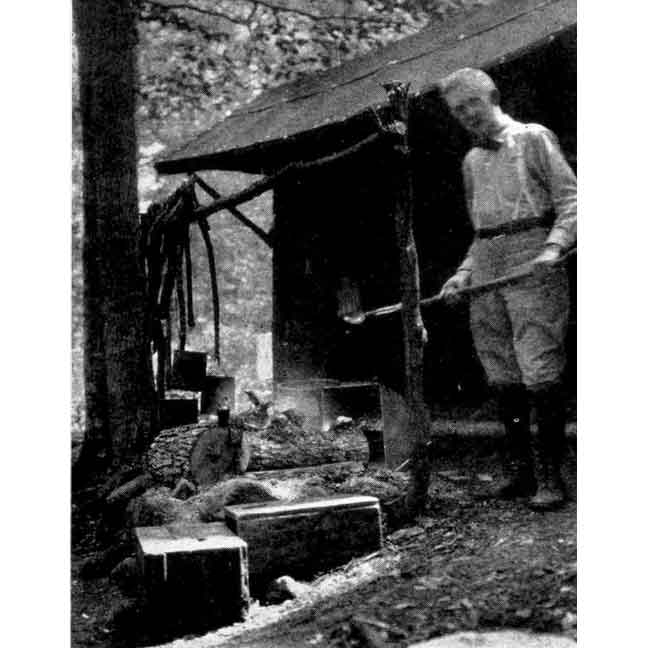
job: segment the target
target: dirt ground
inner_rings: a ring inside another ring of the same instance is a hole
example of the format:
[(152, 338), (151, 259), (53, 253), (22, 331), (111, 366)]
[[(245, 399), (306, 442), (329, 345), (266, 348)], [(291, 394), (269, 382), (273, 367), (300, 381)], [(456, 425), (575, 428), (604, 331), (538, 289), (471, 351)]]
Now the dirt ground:
[[(401, 646), (460, 630), (488, 630), (513, 627), (576, 636), (576, 466), (574, 442), (570, 444), (565, 473), (571, 499), (563, 510), (543, 514), (529, 511), (523, 501), (501, 502), (481, 498), (490, 479), (497, 477), (496, 439), (458, 439), (433, 448), (433, 471), (430, 483), (428, 511), (411, 527), (396, 529), (387, 526), (384, 547), (380, 552), (354, 561), (312, 581), (306, 594), (280, 605), (263, 606), (253, 602), (247, 621), (198, 637), (179, 638), (172, 642), (173, 648), (250, 648), (324, 646), (347, 648), (358, 646)], [(72, 605), (72, 646), (80, 648), (103, 648), (135, 645), (127, 630), (137, 626), (137, 617), (114, 617), (114, 611), (124, 606), (124, 597), (108, 577), (80, 578), (81, 561), (93, 550), (91, 520), (86, 520), (86, 530), (74, 536), (71, 589)]]

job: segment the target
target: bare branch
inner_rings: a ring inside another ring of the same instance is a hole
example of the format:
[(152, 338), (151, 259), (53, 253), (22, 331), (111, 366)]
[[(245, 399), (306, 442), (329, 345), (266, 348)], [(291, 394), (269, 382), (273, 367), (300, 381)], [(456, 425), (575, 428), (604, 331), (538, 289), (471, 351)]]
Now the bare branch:
[[(231, 214), (241, 222), (257, 234), (268, 246), (272, 248), (273, 244), (271, 236), (249, 219), (234, 206), (228, 208)], [(191, 177), (203, 191), (209, 195), (212, 199), (217, 200), (221, 199), (223, 197), (218, 192), (211, 187), (201, 178), (197, 174), (193, 173)]]
[(245, 24), (249, 18), (237, 18), (223, 12), (213, 9), (207, 9), (188, 3), (171, 3), (155, 0), (143, 0), (143, 2), (167, 11), (180, 10), (192, 11), (193, 12), (209, 16), (223, 19), (235, 24)]
[(389, 18), (378, 16), (365, 16), (341, 14), (327, 14), (317, 13), (293, 6), (288, 6), (274, 3), (269, 0), (247, 0), (259, 6), (262, 6), (275, 12), (286, 13), (290, 13), (303, 16), (315, 21), (329, 21), (333, 20), (369, 23), (388, 24), (394, 21)]
[(207, 9), (188, 2), (184, 3), (172, 3), (161, 0), (142, 0), (148, 4), (167, 11), (180, 10), (190, 11), (208, 16), (222, 18), (235, 24), (248, 25), (259, 7), (264, 7), (275, 14), (284, 13), (302, 16), (314, 21), (324, 22), (328, 21), (357, 22), (369, 24), (391, 24), (395, 22), (394, 17), (338, 14), (325, 14), (290, 5), (276, 4), (269, 0), (245, 0), (254, 7), (247, 17), (236, 17), (214, 9)]
[(250, 12), (246, 18), (245, 19), (245, 24), (249, 27), (251, 24), (258, 11), (259, 7), (257, 4), (254, 4)]

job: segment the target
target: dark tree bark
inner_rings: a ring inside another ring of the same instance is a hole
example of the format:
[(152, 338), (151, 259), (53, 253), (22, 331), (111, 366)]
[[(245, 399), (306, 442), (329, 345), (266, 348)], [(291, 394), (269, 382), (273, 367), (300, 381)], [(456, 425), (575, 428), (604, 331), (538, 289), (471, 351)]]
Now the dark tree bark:
[(134, 4), (127, 0), (74, 0), (73, 11), (79, 56), (80, 104), (83, 149), (84, 283), (85, 372), (87, 425), (83, 450), (74, 476), (83, 477), (90, 471), (117, 467), (140, 456), (153, 435), (155, 406), (150, 353), (146, 335), (147, 319), (144, 278), (138, 255), (137, 145), (135, 123), (136, 81), (136, 16)]
[(369, 459), (369, 447), (366, 438), (358, 429), (340, 430), (325, 432), (309, 431), (301, 428), (276, 424), (270, 428), (262, 430), (251, 430), (235, 418), (229, 428), (220, 428), (216, 423), (183, 426), (162, 431), (153, 441), (147, 455), (147, 469), (157, 481), (173, 487), (182, 476), (201, 485), (218, 482), (225, 474), (243, 473), (247, 470), (252, 471), (281, 470), (343, 462), (354, 462), (367, 463)]
[(409, 411), (409, 419), (406, 432), (413, 448), (410, 464), (412, 477), (405, 508), (406, 515), (411, 516), (422, 513), (425, 506), (430, 470), (427, 448), (428, 435), (430, 430), (430, 417), (424, 398), (424, 348), (427, 337), (420, 310), (420, 290), (418, 257), (413, 228), (413, 183), (408, 136), (409, 104), (409, 84), (396, 82), (385, 86), (396, 121), (395, 133), (402, 139), (396, 148), (400, 163), (395, 170), (396, 188), (395, 217), (396, 235), (399, 249), (402, 316), (404, 339), (405, 381), (405, 396)]

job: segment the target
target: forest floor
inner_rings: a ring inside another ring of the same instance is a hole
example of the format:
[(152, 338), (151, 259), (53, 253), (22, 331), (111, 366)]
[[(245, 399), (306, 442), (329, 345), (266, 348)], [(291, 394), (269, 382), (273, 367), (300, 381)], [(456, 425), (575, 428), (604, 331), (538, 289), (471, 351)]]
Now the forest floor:
[[(172, 642), (173, 648), (250, 648), (324, 646), (343, 648), (377, 646), (407, 646), (414, 642), (462, 630), (487, 630), (514, 628), (576, 636), (576, 444), (572, 438), (564, 471), (570, 496), (567, 505), (559, 511), (544, 513), (531, 512), (521, 500), (505, 502), (480, 498), (489, 481), (499, 475), (495, 438), (459, 438), (434, 448), (427, 512), (414, 525), (398, 529), (387, 526), (383, 550), (318, 576), (298, 598), (279, 605), (252, 604), (247, 620), (198, 637), (179, 638)], [(97, 548), (92, 539), (93, 520), (85, 520), (85, 532), (75, 535), (72, 560), (72, 646), (79, 648), (118, 648), (135, 645), (132, 636), (115, 625), (113, 612), (123, 604), (123, 596), (109, 577), (81, 578), (79, 571), (84, 557)]]

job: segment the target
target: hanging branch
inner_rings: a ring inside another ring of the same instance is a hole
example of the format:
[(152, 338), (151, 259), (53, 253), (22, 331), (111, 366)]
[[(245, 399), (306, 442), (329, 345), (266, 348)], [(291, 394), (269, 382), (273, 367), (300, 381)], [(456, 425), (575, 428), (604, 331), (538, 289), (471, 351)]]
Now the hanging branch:
[(159, 398), (163, 398), (165, 391), (166, 379), (166, 367), (167, 363), (166, 352), (167, 354), (165, 339), (162, 329), (160, 329), (160, 335), (157, 342), (157, 363), (156, 386), (156, 390)]
[[(235, 207), (250, 200), (272, 188), (291, 174), (319, 168), (352, 155), (379, 140), (389, 131), (381, 127), (379, 131), (340, 151), (309, 162), (291, 163), (274, 174), (253, 183), (243, 190), (229, 196), (223, 197), (203, 180), (194, 174), (161, 205), (152, 205), (147, 213), (147, 222), (142, 232), (147, 272), (149, 303), (153, 319), (151, 335), (154, 349), (158, 354), (158, 393), (163, 395), (165, 382), (169, 378), (171, 342), (171, 299), (175, 289), (178, 304), (180, 349), (186, 345), (187, 326), (194, 326), (192, 267), (189, 232), (189, 226), (194, 222), (198, 224), (207, 252), (211, 286), (214, 323), (214, 354), (216, 361), (220, 364), (220, 308), (214, 250), (209, 231), (208, 216), (223, 209), (228, 209), (239, 221), (258, 235), (271, 248), (273, 238)], [(195, 195), (196, 184), (215, 200), (212, 204), (200, 206)], [(183, 260), (187, 285), (185, 295), (183, 279)]]
[(164, 397), (166, 385), (171, 384), (171, 337), (172, 333), (171, 318), (171, 297), (176, 284), (176, 280), (179, 258), (177, 241), (167, 233), (164, 237), (163, 252), (166, 262), (166, 271), (164, 275), (159, 302), (156, 309), (162, 332), (162, 336), (158, 345), (158, 395), (160, 399)]
[[(172, 353), (171, 354), (172, 348), (171, 342), (172, 336), (172, 329), (171, 318), (166, 320), (167, 324), (167, 331), (164, 340), (164, 347), (165, 351), (164, 355), (165, 361), (163, 368), (164, 372), (165, 385), (170, 385), (172, 381), (171, 367)], [(162, 391), (160, 395), (164, 396), (165, 391)]]
[(149, 298), (153, 313), (157, 310), (164, 271), (166, 265), (168, 273), (169, 249), (169, 241), (167, 223), (175, 219), (182, 206), (181, 190), (177, 190), (163, 205), (152, 205), (149, 209), (155, 219), (149, 229), (147, 251)]
[(184, 288), (185, 273), (183, 267), (183, 259), (186, 265), (186, 255), (188, 235), (188, 225), (185, 225), (179, 229), (177, 245), (177, 252), (178, 258), (177, 263), (175, 288), (176, 290), (179, 325), (179, 350), (184, 351), (186, 346), (187, 332), (187, 307)]
[(159, 217), (160, 212), (162, 208), (159, 204), (153, 203), (147, 210), (146, 217), (149, 222), (147, 226), (143, 228), (141, 233), (143, 238), (141, 242), (140, 248), (143, 252), (145, 262), (149, 308), (151, 315), (155, 313), (162, 272), (161, 247), (161, 230), (155, 227), (156, 221)]
[(145, 261), (149, 309), (151, 321), (150, 334), (153, 349), (158, 355), (156, 385), (159, 397), (163, 397), (166, 385), (170, 378), (171, 342), (171, 300), (174, 290), (178, 298), (178, 313), (180, 321), (180, 347), (183, 348), (186, 342), (186, 308), (184, 295), (183, 272), (182, 262), (186, 259), (186, 249), (188, 238), (188, 227), (186, 215), (191, 213), (193, 209), (192, 203), (188, 201), (190, 185), (184, 184), (171, 195), (163, 204), (151, 204), (143, 221), (141, 247)]
[(187, 315), (183, 281), (182, 264), (179, 264), (180, 268), (176, 280), (176, 290), (179, 321), (179, 350), (184, 351), (186, 346), (187, 330)]
[[(257, 234), (271, 249), (273, 245), (271, 236), (249, 219), (235, 207), (229, 207), (228, 211), (243, 224)], [(195, 181), (209, 196), (215, 200), (218, 200), (222, 198), (221, 194), (214, 189), (201, 178), (195, 174), (190, 175)]]
[(184, 240), (184, 248), (185, 266), (187, 297), (187, 321), (189, 328), (193, 328), (195, 325), (195, 320), (193, 304), (193, 290), (192, 267), (191, 247), (190, 228), (188, 224), (185, 229)]
[(220, 330), (219, 326), (220, 320), (220, 310), (215, 261), (213, 247), (209, 233), (210, 227), (205, 217), (197, 222), (198, 224), (206, 247), (208, 259), (212, 293), (213, 316), (214, 328), (214, 355), (216, 360), (220, 365)]
[[(138, 251), (139, 262), (142, 276), (146, 278), (150, 277), (150, 264), (148, 248), (151, 230), (155, 219), (155, 209), (160, 207), (154, 204), (144, 214), (140, 214), (140, 223), (138, 235), (139, 246)], [(151, 299), (148, 282), (146, 288), (146, 318), (145, 327), (147, 339), (153, 343), (153, 348), (155, 348), (156, 333), (154, 311), (154, 305)]]
[(171, 299), (173, 291), (176, 286), (176, 279), (181, 268), (181, 253), (180, 244), (176, 235), (172, 232), (166, 232), (164, 239), (164, 249), (163, 253), (166, 260), (166, 269), (159, 299), (159, 315), (164, 318), (168, 319), (170, 310)]

